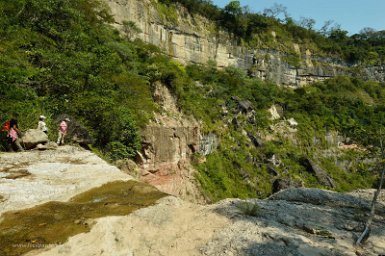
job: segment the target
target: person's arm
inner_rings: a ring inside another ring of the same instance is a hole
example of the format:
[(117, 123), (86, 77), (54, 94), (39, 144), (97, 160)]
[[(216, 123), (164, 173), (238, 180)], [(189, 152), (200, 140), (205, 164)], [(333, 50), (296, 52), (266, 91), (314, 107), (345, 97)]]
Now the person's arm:
[(13, 127), (10, 128), (12, 128), (18, 133), (20, 133), (20, 130), (18, 128), (16, 122), (15, 124), (14, 122)]
[(67, 122), (65, 122), (64, 131), (64, 132), (66, 135), (68, 130), (68, 126)]

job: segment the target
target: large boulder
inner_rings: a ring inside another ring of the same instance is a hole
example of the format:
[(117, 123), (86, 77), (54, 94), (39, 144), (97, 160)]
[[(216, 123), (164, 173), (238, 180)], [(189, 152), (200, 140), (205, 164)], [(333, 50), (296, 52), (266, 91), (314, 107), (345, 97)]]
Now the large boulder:
[(254, 145), (256, 147), (261, 147), (265, 144), (264, 143), (262, 139), (259, 135), (254, 135), (251, 133), (247, 133), (247, 135), (251, 141)]
[(39, 144), (44, 144), (48, 142), (48, 135), (40, 130), (34, 129), (28, 129), (21, 138), (22, 142), (22, 144), (26, 149), (30, 149), (34, 148)]
[(307, 169), (308, 172), (312, 173), (316, 177), (320, 184), (329, 188), (333, 188), (332, 189), (336, 188), (335, 182), (332, 177), (329, 176), (328, 173), (319, 166), (316, 163), (309, 159), (306, 159), (304, 163), (304, 165)]
[(291, 188), (298, 188), (303, 187), (303, 184), (299, 181), (292, 180), (288, 178), (279, 178), (275, 180), (274, 181), (272, 185), (272, 193), (276, 193), (282, 190), (288, 189)]
[(89, 150), (89, 144), (93, 144), (94, 140), (91, 136), (87, 128), (82, 125), (81, 124), (75, 117), (65, 114), (64, 114), (57, 116), (56, 121), (57, 125), (59, 125), (61, 121), (67, 118), (71, 121), (68, 122), (68, 127), (67, 134), (65, 140), (66, 143), (71, 142), (76, 143), (83, 147), (84, 148)]
[(283, 108), (279, 105), (272, 105), (268, 110), (271, 116), (270, 115), (270, 120), (276, 120), (282, 118), (283, 114)]

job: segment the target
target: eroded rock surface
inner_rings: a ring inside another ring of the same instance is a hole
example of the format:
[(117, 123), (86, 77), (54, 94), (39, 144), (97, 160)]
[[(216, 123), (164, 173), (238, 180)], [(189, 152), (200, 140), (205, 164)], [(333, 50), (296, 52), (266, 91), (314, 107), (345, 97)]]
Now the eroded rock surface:
[(112, 181), (121, 180), (131, 180), (131, 176), (121, 172), (118, 168), (111, 166), (91, 152), (82, 149), (78, 147), (68, 146), (62, 146), (55, 150), (37, 151), (30, 151), (15, 153), (4, 153), (0, 154), (0, 194), (3, 198), (0, 203), (0, 214), (6, 211), (22, 209), (50, 201), (65, 201), (75, 195), (90, 189)]
[[(377, 256), (385, 253), (385, 216), (385, 198), (383, 194), (377, 206), (378, 210), (373, 222), (371, 235), (362, 247), (354, 247), (354, 241), (363, 229), (367, 215), (371, 194), (375, 191), (360, 191), (350, 194), (342, 194), (323, 190), (298, 188), (282, 191), (265, 200), (249, 200), (229, 199), (210, 206), (201, 206), (184, 202), (173, 197), (162, 198), (157, 205), (141, 209), (128, 216), (120, 217), (108, 217), (100, 219), (91, 231), (72, 237), (68, 242), (46, 251), (34, 252), (28, 255), (181, 255), (290, 255), (296, 256), (325, 255), (364, 255)], [(255, 205), (259, 207), (249, 207)]]
[[(253, 49), (240, 45), (238, 40), (225, 31), (217, 28), (214, 22), (198, 15), (191, 15), (182, 5), (178, 5), (175, 18), (165, 17), (163, 13), (156, 8), (154, 1), (146, 0), (104, 0), (109, 6), (116, 21), (115, 26), (121, 30), (124, 21), (133, 21), (141, 31), (135, 36), (146, 42), (156, 45), (166, 54), (183, 63), (197, 63), (204, 64), (214, 60), (218, 67), (234, 66), (248, 71), (251, 76), (264, 80), (272, 81), (278, 84), (297, 87), (324, 80), (340, 75), (358, 75), (363, 78), (382, 82), (385, 81), (385, 67), (381, 65), (360, 68), (344, 61), (336, 58), (325, 58), (316, 56), (304, 46), (293, 44), (293, 50), (297, 53), (291, 54), (272, 49)], [(277, 40), (276, 33), (272, 31), (272, 40)], [(298, 63), (289, 60), (294, 58)], [(358, 68), (360, 72), (356, 73)]]
[[(161, 108), (161, 112), (155, 114), (154, 120), (152, 120), (142, 132), (142, 149), (136, 160), (142, 172), (136, 177), (141, 180), (155, 186), (162, 191), (194, 202), (203, 202), (204, 199), (197, 187), (198, 183), (193, 175), (195, 171), (190, 162), (191, 157), (195, 152), (199, 152), (202, 140), (199, 123), (194, 119), (185, 115), (178, 110), (175, 98), (167, 87), (159, 82), (154, 82), (154, 98)], [(211, 151), (213, 146), (209, 145), (203, 148), (206, 152), (208, 147)]]
[[(111, 166), (93, 154), (79, 148), (68, 146), (64, 146), (54, 150), (0, 154), (0, 203), (1, 207), (0, 230), (0, 241), (6, 248), (1, 247), (0, 252), (6, 255), (19, 255), (18, 252), (29, 252), (25, 255), (75, 255), (125, 255), (266, 255), (289, 255), (298, 256), (321, 255), (354, 255), (377, 256), (385, 253), (385, 193), (380, 194), (369, 237), (361, 247), (355, 247), (354, 242), (362, 231), (367, 219), (374, 190), (362, 190), (344, 194), (318, 189), (294, 188), (281, 191), (264, 200), (252, 199), (248, 200), (230, 199), (211, 205), (196, 205), (171, 196), (160, 199), (164, 195), (152, 187), (139, 182), (131, 182), (130, 176)], [(15, 240), (18, 245), (30, 247), (21, 247), (14, 250), (10, 248)], [(52, 231), (61, 226), (60, 232)], [(54, 239), (50, 233), (60, 236)]]
[(22, 139), (22, 143), (25, 148), (27, 149), (31, 149), (35, 147), (39, 144), (44, 144), (48, 142), (48, 138), (47, 134), (40, 130), (34, 129), (29, 129), (23, 135), (21, 139)]

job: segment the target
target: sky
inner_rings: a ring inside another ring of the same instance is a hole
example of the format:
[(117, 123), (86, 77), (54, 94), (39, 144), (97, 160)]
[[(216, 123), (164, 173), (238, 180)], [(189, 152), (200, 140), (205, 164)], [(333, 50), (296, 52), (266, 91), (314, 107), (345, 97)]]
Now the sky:
[[(281, 4), (286, 7), (289, 15), (297, 21), (302, 17), (311, 18), (316, 20), (316, 28), (321, 28), (325, 21), (332, 20), (336, 24), (341, 25), (341, 29), (348, 31), (350, 35), (357, 33), (363, 28), (369, 27), (377, 30), (385, 30), (385, 0), (240, 0), (242, 6), (247, 5), (254, 12), (263, 12), (264, 9), (272, 7), (274, 3)], [(223, 7), (228, 4), (231, 0), (212, 0), (214, 4), (220, 7)]]

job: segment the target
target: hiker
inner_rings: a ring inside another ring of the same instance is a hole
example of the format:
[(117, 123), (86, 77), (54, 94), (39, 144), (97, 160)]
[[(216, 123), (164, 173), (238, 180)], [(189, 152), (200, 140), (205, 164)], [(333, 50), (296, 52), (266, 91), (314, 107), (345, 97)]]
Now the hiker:
[[(7, 115), (6, 113), (4, 114), (5, 120), (2, 124), (0, 134), (0, 148), (7, 148), (8, 146), (8, 135), (10, 128), (10, 121), (7, 117)], [(2, 119), (4, 119), (3, 117)]]
[(68, 122), (71, 120), (68, 118), (66, 118), (62, 120), (59, 125), (59, 129), (58, 131), (59, 133), (57, 143), (59, 145), (64, 145), (64, 139), (67, 133), (68, 127)]
[(46, 118), (44, 115), (40, 115), (38, 124), (38, 128), (37, 129), (42, 131), (47, 134), (48, 133), (48, 129), (45, 122)]
[(13, 116), (13, 117), (10, 121), (10, 129), (8, 133), (8, 143), (9, 151), (13, 151), (14, 147), (16, 147), (18, 151), (24, 151), (23, 147), (21, 146), (19, 138), (19, 134), (21, 134), (20, 130), (19, 130), (17, 118), (18, 118), (18, 113), (14, 113)]

